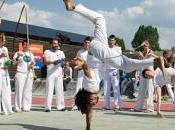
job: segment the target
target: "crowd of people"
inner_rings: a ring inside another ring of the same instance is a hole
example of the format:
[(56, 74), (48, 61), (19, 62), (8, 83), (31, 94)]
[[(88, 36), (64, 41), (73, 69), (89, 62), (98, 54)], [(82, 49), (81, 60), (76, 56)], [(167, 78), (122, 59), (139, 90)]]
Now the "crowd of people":
[[(67, 89), (67, 86), (70, 82), (72, 78), (72, 69), (78, 69), (78, 75), (75, 94), (75, 100), (72, 106), (72, 110), (80, 110), (82, 114), (86, 114), (86, 130), (90, 130), (92, 115), (92, 108), (99, 100), (98, 94), (101, 80), (103, 80), (104, 86), (104, 99), (103, 110), (108, 110), (112, 109), (115, 111), (121, 110), (122, 103), (120, 81), (120, 71), (130, 72), (135, 71), (137, 75), (134, 80), (133, 85), (134, 86), (140, 85), (139, 90), (136, 96), (136, 102), (132, 111), (137, 111), (154, 112), (154, 97), (156, 97), (157, 105), (157, 117), (164, 117), (160, 112), (161, 96), (161, 88), (166, 85), (169, 93), (174, 103), (175, 101), (175, 94), (172, 90), (175, 80), (175, 51), (168, 57), (165, 50), (162, 57), (158, 56), (154, 54), (150, 47), (149, 39), (145, 39), (143, 42), (144, 51), (136, 53), (139, 58), (137, 59), (132, 59), (122, 54), (121, 47), (118, 46), (115, 35), (111, 35), (107, 37), (105, 20), (102, 15), (87, 8), (80, 4), (75, 5), (72, 0), (64, 0), (65, 5), (67, 10), (76, 12), (95, 24), (94, 35), (93, 39), (86, 37), (83, 42), (83, 48), (77, 52), (77, 56), (70, 61), (65, 61), (66, 57), (60, 47), (62, 42), (60, 38), (55, 38), (50, 41), (50, 49), (44, 51), (44, 62), (47, 66), (46, 89), (46, 95), (45, 112), (50, 112), (52, 107), (52, 101), (54, 90), (56, 95), (56, 106), (58, 111), (65, 111), (64, 93)], [(16, 52), (12, 59), (12, 64), (17, 66), (15, 78), (15, 95), (14, 112), (29, 112), (32, 104), (32, 91), (33, 81), (35, 76), (34, 71), (34, 56), (30, 50), (30, 44), (26, 41), (22, 41), (22, 50)], [(12, 108), (10, 78), (8, 72), (8, 63), (11, 61), (8, 54), (8, 50), (4, 45), (6, 41), (4, 33), (0, 34), (0, 104), (1, 102), (0, 112), (4, 114), (13, 114)], [(110, 97), (113, 90), (114, 100), (114, 108), (111, 107)]]

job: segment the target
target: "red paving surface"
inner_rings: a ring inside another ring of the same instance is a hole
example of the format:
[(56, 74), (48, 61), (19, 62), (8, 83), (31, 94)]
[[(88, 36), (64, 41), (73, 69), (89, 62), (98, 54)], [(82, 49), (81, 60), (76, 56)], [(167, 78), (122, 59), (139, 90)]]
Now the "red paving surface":
[[(32, 103), (34, 105), (38, 105), (36, 106), (40, 105), (43, 106), (45, 103), (45, 97), (43, 96), (33, 96)], [(175, 111), (175, 104), (165, 103), (164, 102), (161, 106), (161, 110), (164, 111)], [(130, 109), (134, 107), (134, 102), (123, 102), (122, 107), (124, 109)], [(67, 107), (71, 107), (73, 103), (74, 100), (72, 99), (65, 99), (66, 108)], [(95, 107), (96, 108), (101, 109), (103, 106), (103, 101), (102, 103), (101, 99)], [(56, 101), (57, 100), (53, 99), (53, 105), (55, 105)], [(12, 96), (12, 100), (14, 101), (14, 96)], [(156, 106), (156, 104), (154, 105)], [(156, 109), (156, 107), (154, 108)]]

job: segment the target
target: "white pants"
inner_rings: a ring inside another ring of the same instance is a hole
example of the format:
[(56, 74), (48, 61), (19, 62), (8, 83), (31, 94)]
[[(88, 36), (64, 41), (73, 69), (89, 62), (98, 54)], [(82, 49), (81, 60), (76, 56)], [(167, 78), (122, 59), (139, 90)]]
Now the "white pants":
[[(175, 91), (174, 89), (174, 94), (172, 89), (173, 87), (173, 85), (169, 84), (166, 85), (168, 93), (173, 102), (175, 101)], [(175, 90), (175, 87), (174, 88)]]
[[(9, 114), (13, 112), (12, 110), (11, 99), (11, 88), (9, 75), (7, 70), (1, 70), (0, 73), (0, 106), (1, 104), (0, 109), (0, 113), (3, 112), (5, 114)], [(2, 106), (2, 111), (1, 109)]]
[(153, 79), (146, 79), (141, 76), (140, 83), (140, 88), (138, 94), (138, 96), (135, 103), (135, 109), (137, 110), (141, 110), (143, 109), (143, 105), (145, 101), (146, 109), (149, 110), (154, 110), (153, 98), (154, 88), (153, 83)]
[(55, 87), (56, 99), (56, 105), (58, 110), (60, 107), (63, 108), (65, 107), (64, 98), (63, 83), (63, 78), (56, 73), (52, 73), (54, 74), (49, 75), (46, 80), (46, 107), (45, 105), (46, 109), (52, 110), (51, 109), (52, 103), (52, 99), (54, 90)]
[(104, 17), (100, 14), (87, 8), (80, 4), (76, 6), (74, 11), (79, 14), (83, 16), (95, 24), (94, 35), (94, 39), (92, 40), (90, 44), (89, 51), (97, 58), (105, 62), (107, 62), (112, 66), (118, 69), (124, 70), (125, 71), (130, 72), (140, 67), (145, 67), (152, 66), (153, 64), (153, 58), (148, 59), (144, 60), (137, 60), (128, 58), (115, 50), (111, 49), (108, 47), (108, 43), (106, 29), (106, 23)]
[(30, 72), (27, 73), (17, 72), (15, 76), (15, 107), (16, 109), (20, 109), (23, 108), (23, 110), (30, 110), (32, 102), (32, 94), (33, 78), (33, 74)]
[(122, 103), (121, 95), (120, 93), (119, 78), (119, 71), (118, 69), (114, 69), (112, 70), (108, 69), (105, 71), (104, 86), (104, 108), (110, 109), (110, 101), (111, 91), (111, 87), (113, 88), (114, 98), (115, 109), (116, 108), (120, 108)]

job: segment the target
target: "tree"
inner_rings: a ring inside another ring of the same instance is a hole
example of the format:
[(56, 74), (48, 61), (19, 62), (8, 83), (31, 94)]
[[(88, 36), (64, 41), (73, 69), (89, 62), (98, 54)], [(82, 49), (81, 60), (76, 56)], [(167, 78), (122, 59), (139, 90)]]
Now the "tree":
[(119, 47), (120, 46), (122, 49), (123, 50), (127, 49), (125, 47), (125, 43), (123, 39), (117, 38), (116, 37), (116, 41)]
[(136, 50), (140, 49), (136, 47), (139, 47), (141, 45), (144, 40), (148, 40), (150, 44), (151, 48), (153, 51), (157, 50), (161, 50), (159, 46), (159, 42), (158, 44), (159, 39), (159, 35), (158, 31), (156, 27), (148, 26), (141, 25), (135, 34), (134, 38), (132, 42), (132, 44), (131, 42), (133, 48), (137, 48)]

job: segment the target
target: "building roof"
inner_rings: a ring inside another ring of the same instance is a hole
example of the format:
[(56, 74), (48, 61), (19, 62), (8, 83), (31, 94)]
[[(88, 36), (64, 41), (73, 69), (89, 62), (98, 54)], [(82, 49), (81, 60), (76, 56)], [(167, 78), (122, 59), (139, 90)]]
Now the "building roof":
[[(53, 29), (47, 28), (31, 25), (29, 25), (29, 33), (31, 38), (31, 36), (35, 37), (39, 37), (45, 39), (50, 39), (55, 38), (56, 34), (59, 33), (60, 33), (70, 38), (72, 44), (76, 44), (75, 43), (78, 45), (81, 45), (83, 40), (86, 36), (84, 35), (82, 35), (74, 33), (62, 31)], [(4, 20), (2, 20), (2, 23), (0, 25), (0, 31), (5, 32), (12, 33), (12, 35), (15, 31), (15, 30), (17, 23), (15, 22)], [(19, 35), (26, 35), (26, 25), (21, 23), (20, 22), (18, 27), (17, 34)]]

